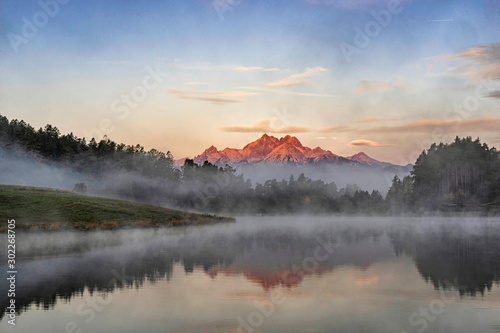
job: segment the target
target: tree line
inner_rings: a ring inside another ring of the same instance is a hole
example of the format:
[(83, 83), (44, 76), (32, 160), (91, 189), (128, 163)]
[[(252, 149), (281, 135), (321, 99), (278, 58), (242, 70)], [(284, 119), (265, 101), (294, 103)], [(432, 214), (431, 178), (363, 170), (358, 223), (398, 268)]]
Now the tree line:
[(75, 185), (75, 190), (114, 197), (172, 207), (205, 212), (239, 214), (273, 214), (314, 213), (318, 214), (343, 213), (383, 214), (420, 213), (424, 211), (463, 210), (482, 210), (497, 211), (500, 200), (500, 162), (498, 150), (469, 137), (461, 139), (457, 137), (452, 144), (434, 144), (420, 155), (411, 174), (401, 179), (395, 176), (385, 198), (379, 191), (364, 191), (354, 184), (338, 190), (335, 183), (327, 183), (309, 178), (302, 174), (296, 178), (292, 176), (287, 180), (271, 179), (255, 186), (230, 166), (220, 167), (207, 162), (199, 165), (188, 159), (181, 168), (175, 168), (172, 154), (154, 149), (147, 150), (141, 145), (128, 145), (115, 142), (106, 137), (99, 141), (75, 137), (73, 133), (62, 135), (56, 127), (49, 125), (37, 130), (23, 121), (10, 120), (0, 114), (0, 143), (4, 150), (18, 156), (27, 156), (40, 162), (46, 161), (55, 162), (82, 175), (82, 182)]
[(451, 144), (432, 144), (429, 149), (422, 152), (418, 158), (410, 175), (401, 180), (396, 176), (386, 198), (392, 211), (407, 211), (418, 212), (424, 210), (450, 210), (475, 211), (480, 210), (497, 211), (500, 206), (500, 155), (496, 148), (489, 148), (486, 143), (481, 143), (479, 138), (474, 140), (470, 137), (461, 138), (457, 136)]

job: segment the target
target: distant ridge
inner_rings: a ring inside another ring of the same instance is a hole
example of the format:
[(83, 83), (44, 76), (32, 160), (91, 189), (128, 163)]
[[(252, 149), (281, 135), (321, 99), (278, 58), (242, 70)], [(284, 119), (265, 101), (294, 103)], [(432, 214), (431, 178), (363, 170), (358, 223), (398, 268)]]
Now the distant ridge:
[[(312, 149), (303, 145), (296, 137), (288, 135), (279, 139), (275, 137), (264, 134), (261, 138), (248, 144), (242, 149), (226, 148), (220, 151), (213, 145), (200, 154), (193, 158), (195, 163), (201, 164), (207, 161), (213, 164), (222, 166), (227, 164), (232, 165), (255, 164), (297, 164), (301, 165), (318, 164), (353, 165), (360, 165), (369, 167), (386, 168), (401, 168), (401, 166), (396, 165), (386, 162), (382, 162), (372, 158), (363, 152), (347, 157), (343, 157), (318, 147)], [(175, 166), (179, 167), (183, 165), (186, 158), (175, 160)]]

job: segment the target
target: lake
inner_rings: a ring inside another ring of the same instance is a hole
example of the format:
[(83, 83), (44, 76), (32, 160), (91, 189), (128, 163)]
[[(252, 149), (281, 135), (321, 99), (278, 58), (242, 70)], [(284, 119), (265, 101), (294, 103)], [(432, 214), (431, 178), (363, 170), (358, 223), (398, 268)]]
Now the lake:
[[(15, 327), (8, 324), (5, 313), (0, 320), (0, 332), (90, 332), (385, 332), (500, 332), (500, 218), (367, 218), (334, 216), (330, 217), (240, 217), (236, 223), (175, 228), (84, 232), (61, 232), (17, 235), (18, 278), (16, 288), (16, 303), (20, 307)], [(7, 281), (5, 277), (0, 283), (2, 309), (6, 308)], [(5, 233), (0, 240), (1, 248), (6, 248)], [(7, 272), (6, 259), (0, 265), (2, 272)]]

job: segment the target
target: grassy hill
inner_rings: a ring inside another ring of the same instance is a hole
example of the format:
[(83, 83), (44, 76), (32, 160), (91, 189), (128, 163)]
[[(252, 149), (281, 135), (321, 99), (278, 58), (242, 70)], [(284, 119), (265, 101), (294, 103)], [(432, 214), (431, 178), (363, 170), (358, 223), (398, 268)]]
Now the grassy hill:
[(43, 229), (47, 230), (70, 229), (88, 230), (97, 228), (110, 229), (122, 227), (140, 227), (173, 226), (219, 222), (231, 222), (235, 219), (204, 214), (203, 215), (173, 210), (151, 205), (130, 202), (83, 195), (69, 191), (31, 187), (4, 185), (0, 185), (0, 215), (4, 220), (0, 225), (0, 231), (6, 231), (6, 219), (16, 219), (16, 229), (28, 229), (32, 230)]

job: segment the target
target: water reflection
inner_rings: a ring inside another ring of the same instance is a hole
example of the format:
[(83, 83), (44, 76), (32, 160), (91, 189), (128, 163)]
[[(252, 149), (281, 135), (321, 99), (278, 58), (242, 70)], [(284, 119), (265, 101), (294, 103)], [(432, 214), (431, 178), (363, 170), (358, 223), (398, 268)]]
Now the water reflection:
[(500, 229), (498, 224), (490, 224), (462, 225), (458, 223), (449, 224), (446, 223), (416, 231), (410, 228), (405, 229), (393, 230), (388, 233), (397, 255), (406, 254), (413, 258), (419, 272), (426, 281), (430, 281), (436, 289), (451, 284), (460, 291), (461, 296), (465, 294), (475, 296), (477, 292), (483, 295), (487, 291), (491, 291), (493, 284), (500, 282)]
[[(371, 219), (368, 224), (352, 219), (317, 218), (305, 226), (303, 220), (284, 221), (277, 219), (262, 220), (242, 219), (237, 224), (193, 228), (87, 233), (46, 234), (43, 239), (33, 235), (19, 236), (18, 265), (19, 274), (16, 302), (21, 313), (33, 305), (45, 309), (53, 309), (57, 302), (79, 297), (86, 292), (104, 294), (127, 288), (141, 289), (144, 285), (170, 280), (175, 267), (181, 267), (188, 276), (199, 271), (211, 279), (222, 277), (242, 277), (263, 289), (268, 291), (278, 287), (292, 290), (299, 287), (307, 279), (319, 279), (340, 269), (354, 269), (349, 278), (359, 288), (377, 283), (379, 275), (363, 274), (374, 264), (390, 265), (402, 258), (411, 258), (423, 279), (432, 283), (436, 289), (452, 285), (468, 297), (491, 290), (494, 283), (498, 283), (500, 276), (500, 225), (494, 221), (479, 221), (463, 224), (467, 221), (453, 220), (421, 221), (414, 219), (382, 221)], [(8, 300), (1, 294), (1, 305), (4, 310)], [(5, 291), (6, 279), (1, 279), (0, 288)]]

